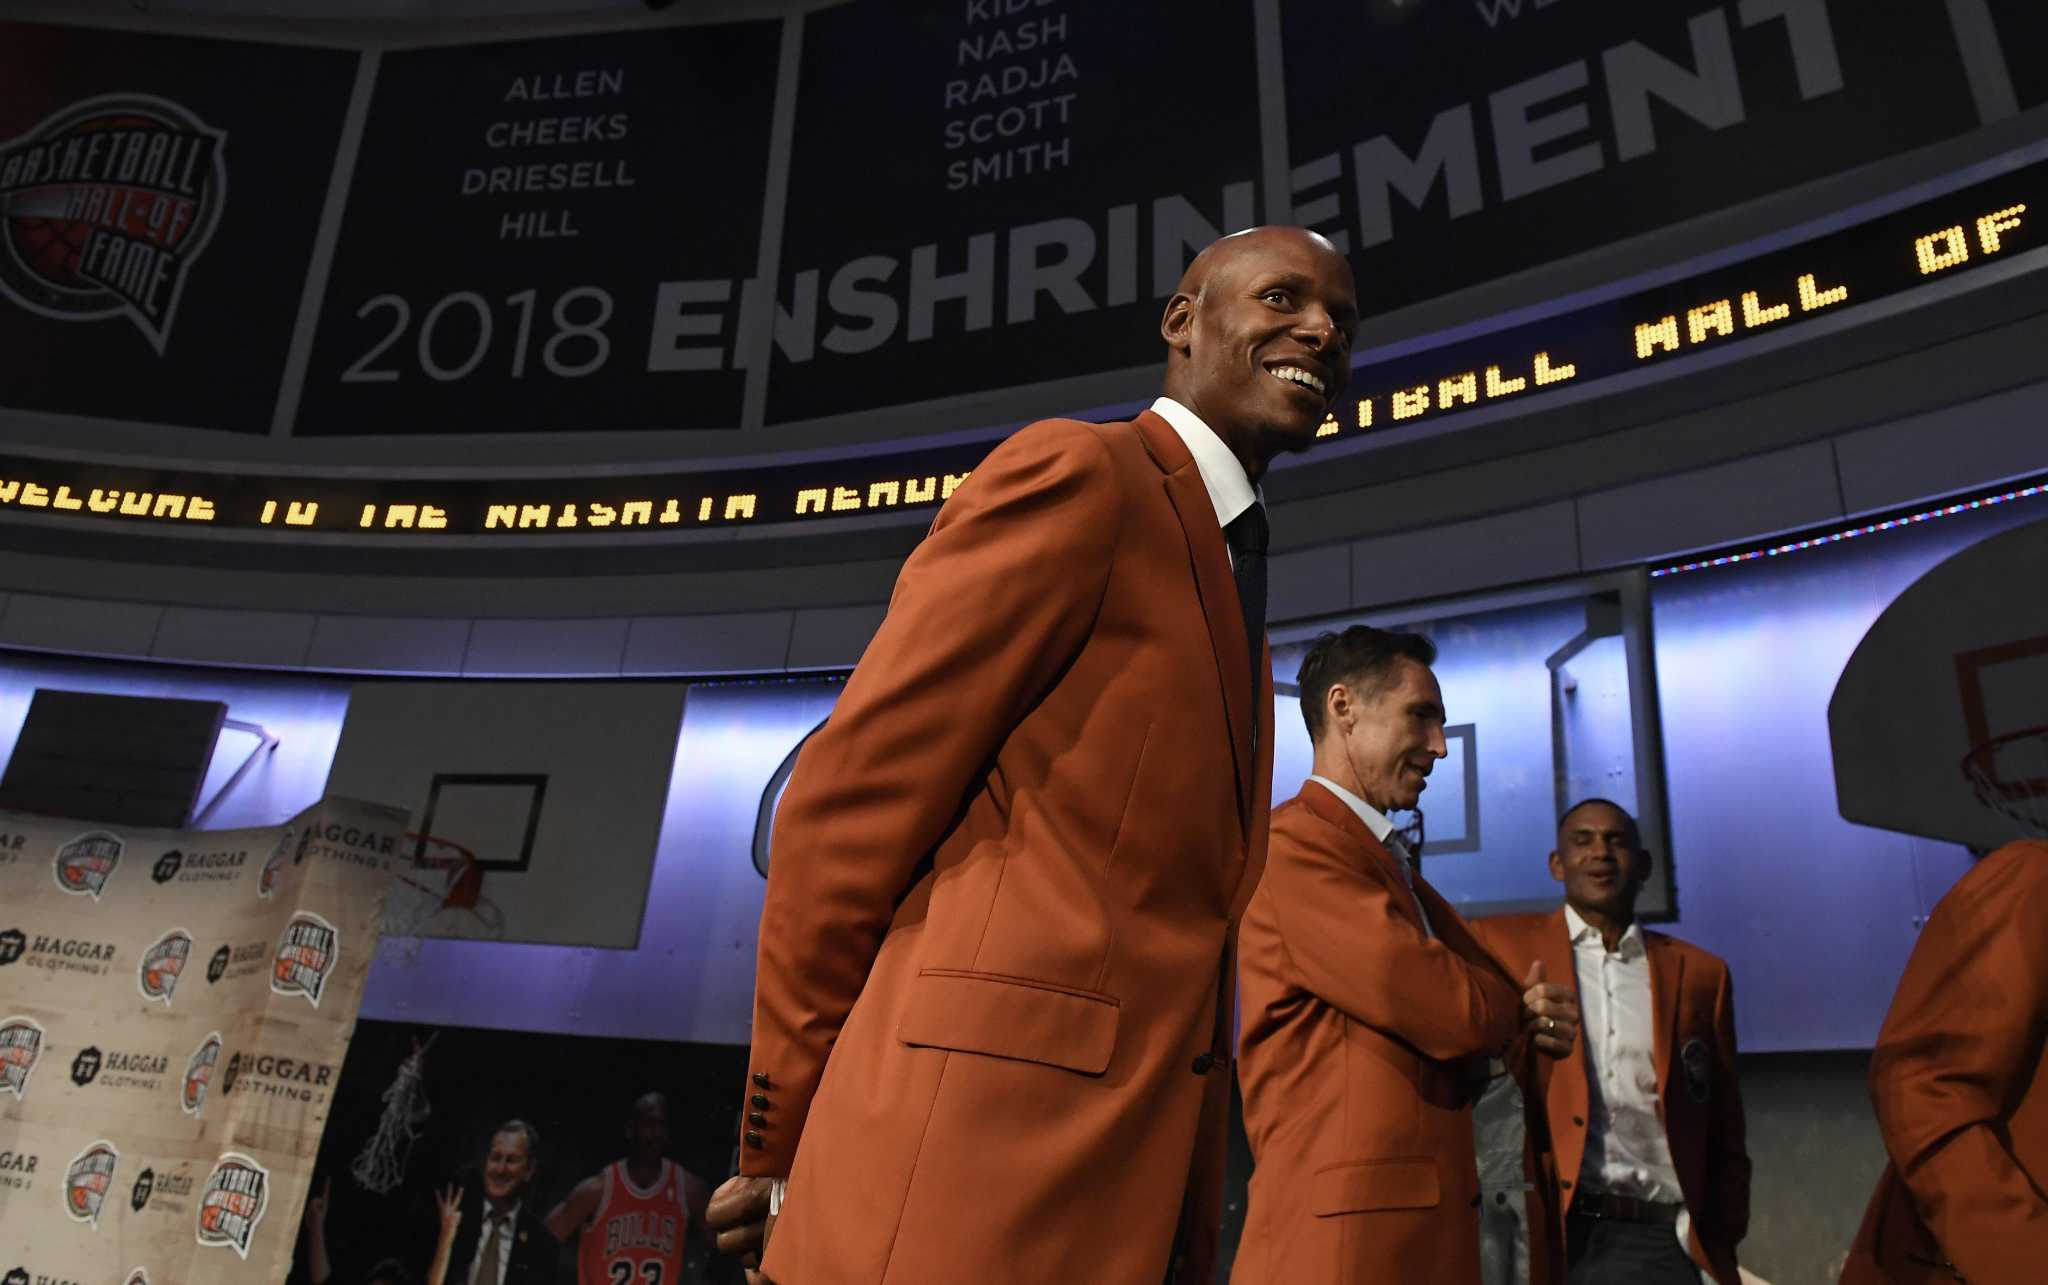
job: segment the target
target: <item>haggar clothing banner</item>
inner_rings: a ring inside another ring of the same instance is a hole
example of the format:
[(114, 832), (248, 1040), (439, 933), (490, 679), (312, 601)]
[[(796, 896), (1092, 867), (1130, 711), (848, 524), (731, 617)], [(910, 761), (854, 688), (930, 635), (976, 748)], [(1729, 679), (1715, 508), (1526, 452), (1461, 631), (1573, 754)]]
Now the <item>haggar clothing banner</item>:
[(287, 1273), (311, 1170), (377, 942), (376, 924), (396, 860), (407, 852), (404, 816), (389, 809), (330, 797), (283, 826), (209, 833), (134, 829), (0, 813), (0, 1279), (67, 1281), (274, 1283)]
[(2040, 70), (2048, 66), (2038, 5), (2031, 0), (1743, 0), (1675, 6), (1612, 0), (1452, 0), (1422, 5), (1279, 0), (1286, 81), (1287, 155), (1295, 217), (1336, 238), (1354, 262), (1367, 311), (1386, 311), (1598, 247), (1957, 135), (2040, 100)]
[(0, 23), (0, 286), (0, 407), (258, 433), (268, 433), (359, 53), (122, 32)]
[(1216, 235), (1255, 223), (1259, 143), (1256, 69), (1250, 0), (1131, 0), (1111, 6), (1074, 0), (953, 0), (944, 4), (862, 0), (806, 16), (773, 338), (768, 419), (778, 422), (1150, 365), (1161, 359), (1157, 319), (1188, 258)]

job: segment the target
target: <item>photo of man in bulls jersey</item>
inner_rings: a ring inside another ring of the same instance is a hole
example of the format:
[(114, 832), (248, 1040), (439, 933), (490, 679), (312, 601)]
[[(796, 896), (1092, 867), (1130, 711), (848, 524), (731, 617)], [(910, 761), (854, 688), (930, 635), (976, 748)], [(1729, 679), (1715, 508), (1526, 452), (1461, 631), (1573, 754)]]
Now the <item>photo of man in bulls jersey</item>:
[(635, 1101), (625, 1126), (628, 1154), (577, 1185), (546, 1217), (547, 1229), (562, 1243), (577, 1237), (577, 1285), (679, 1285), (684, 1279), (685, 1237), (694, 1236), (709, 1247), (702, 1216), (709, 1196), (708, 1184), (664, 1156), (670, 1140), (668, 1100), (659, 1092), (647, 1092)]

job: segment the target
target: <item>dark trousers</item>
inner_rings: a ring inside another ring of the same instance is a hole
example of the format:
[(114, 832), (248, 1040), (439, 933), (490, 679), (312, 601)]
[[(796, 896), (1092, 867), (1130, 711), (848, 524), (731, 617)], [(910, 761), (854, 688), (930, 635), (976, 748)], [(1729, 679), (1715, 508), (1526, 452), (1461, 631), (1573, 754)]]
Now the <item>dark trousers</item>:
[(1678, 1240), (1671, 1224), (1603, 1219), (1574, 1215), (1567, 1218), (1567, 1249), (1568, 1285), (1701, 1285), (1702, 1274)]

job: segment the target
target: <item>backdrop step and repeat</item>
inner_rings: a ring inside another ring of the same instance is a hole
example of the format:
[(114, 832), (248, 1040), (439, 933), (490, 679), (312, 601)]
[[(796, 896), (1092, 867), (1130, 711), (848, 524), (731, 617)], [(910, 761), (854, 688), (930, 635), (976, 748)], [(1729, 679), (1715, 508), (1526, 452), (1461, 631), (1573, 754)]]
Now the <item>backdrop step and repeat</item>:
[(403, 812), (331, 797), (280, 827), (209, 832), (130, 829), (0, 813), (0, 1282), (89, 1281), (133, 1285), (273, 1285), (287, 1274), (313, 1166), (377, 941), (376, 926), (395, 858), (408, 853)]
[(1969, 132), (2048, 102), (2048, 12), (2034, 0), (1734, 0), (1677, 7), (1615, 0), (1449, 0), (1332, 5), (1316, 0), (858, 0), (798, 17), (373, 52), (0, 23), (0, 340), (0, 406), (255, 434), (384, 435), (738, 428), (800, 421), (1149, 366), (1159, 358), (1153, 323), (1189, 254), (1220, 231), (1281, 217), (1323, 228), (1352, 256), (1368, 311), (1384, 313)]

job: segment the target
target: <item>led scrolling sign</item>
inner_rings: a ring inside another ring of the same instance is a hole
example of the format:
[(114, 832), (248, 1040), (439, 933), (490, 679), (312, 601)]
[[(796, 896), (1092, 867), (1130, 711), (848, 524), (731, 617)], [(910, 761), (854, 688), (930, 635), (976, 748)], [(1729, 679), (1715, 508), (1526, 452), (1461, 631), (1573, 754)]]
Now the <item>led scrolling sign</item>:
[[(682, 530), (690, 528), (808, 521), (937, 505), (953, 492), (994, 443), (872, 455), (836, 462), (576, 479), (393, 479), (263, 476), (64, 462), (0, 455), (0, 511), (128, 524), (158, 532), (182, 527), (398, 538), (439, 535), (503, 537)], [(1352, 384), (1367, 391), (1339, 403), (1318, 433), (1320, 437), (1361, 436), (1589, 383), (1767, 331), (1776, 331), (1992, 264), (2038, 246), (2046, 161), (1920, 204), (1740, 264), (1518, 327), (1360, 367)]]

